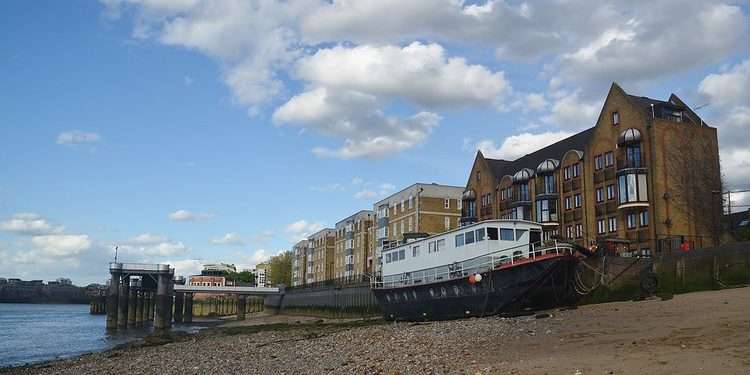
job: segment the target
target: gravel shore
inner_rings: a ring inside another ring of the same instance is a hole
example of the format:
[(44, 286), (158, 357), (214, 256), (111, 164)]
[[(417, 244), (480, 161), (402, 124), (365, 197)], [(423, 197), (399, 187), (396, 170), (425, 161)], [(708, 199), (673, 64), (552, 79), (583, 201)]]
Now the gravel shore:
[(390, 323), (375, 321), (320, 322), (316, 320), (291, 317), (254, 318), (244, 322), (237, 322), (163, 345), (120, 349), (32, 367), (0, 370), (10, 374), (373, 374), (647, 374), (750, 374), (750, 288), (680, 295), (668, 301), (654, 300), (585, 306), (572, 310), (550, 312), (551, 316), (544, 315), (512, 318), (491, 317), (428, 323)]

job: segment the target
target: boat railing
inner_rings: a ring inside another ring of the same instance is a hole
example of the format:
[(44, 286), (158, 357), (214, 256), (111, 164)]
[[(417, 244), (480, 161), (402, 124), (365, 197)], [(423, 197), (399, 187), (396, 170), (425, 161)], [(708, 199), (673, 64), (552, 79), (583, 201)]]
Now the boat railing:
[(520, 245), (490, 253), (480, 256), (451, 264), (393, 275), (372, 277), (371, 282), (372, 288), (391, 288), (425, 284), (461, 278), (495, 269), (502, 266), (533, 261), (542, 256), (572, 254), (574, 249), (571, 244), (554, 240)]

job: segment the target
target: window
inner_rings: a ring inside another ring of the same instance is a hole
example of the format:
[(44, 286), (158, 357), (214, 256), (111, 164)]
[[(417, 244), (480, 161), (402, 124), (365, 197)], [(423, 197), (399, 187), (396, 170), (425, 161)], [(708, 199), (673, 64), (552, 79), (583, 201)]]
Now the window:
[(602, 188), (597, 188), (596, 191), (596, 202), (603, 202), (604, 200), (604, 189)]
[(582, 201), (581, 194), (576, 194), (574, 197), (574, 204), (575, 208), (580, 208), (582, 205)]
[(636, 214), (632, 213), (626, 215), (627, 223), (627, 227), (628, 229), (632, 229), (636, 227), (637, 225), (637, 219)]
[(518, 241), (522, 240), (521, 239), (527, 231), (527, 230), (520, 229), (516, 229), (516, 240)]
[(566, 210), (570, 210), (572, 208), (571, 203), (571, 196), (570, 198), (569, 196), (564, 198), (564, 202), (565, 208)]
[(498, 234), (498, 228), (492, 227), (488, 227), (487, 230), (487, 235), (489, 240), (497, 240), (499, 239)]
[(640, 226), (643, 227), (648, 226), (649, 218), (647, 209), (643, 211), (641, 211), (639, 215), (640, 217)]
[(612, 217), (608, 218), (608, 226), (609, 232), (615, 232), (617, 229), (617, 221), (616, 217)]
[(519, 201), (528, 201), (530, 200), (529, 195), (529, 187), (528, 183), (521, 183), (523, 184), (519, 184)]
[(465, 232), (465, 237), (464, 241), (466, 245), (474, 243), (474, 232), (472, 231), (468, 231), (470, 232)]
[(408, 219), (408, 231), (411, 232), (413, 231), (412, 219), (411, 215)]
[(606, 232), (606, 228), (605, 224), (606, 224), (604, 219), (599, 219), (601, 220), (597, 220), (597, 233), (599, 234), (603, 234)]
[(566, 229), (566, 238), (574, 238), (574, 235), (573, 226), (567, 226)]
[(387, 264), (392, 262), (392, 253), (388, 252), (390, 253), (386, 253), (386, 262)]
[(500, 191), (501, 195), (500, 200), (505, 200), (506, 198), (506, 194), (505, 196), (506, 191), (505, 189), (501, 189)]
[(617, 125), (620, 123), (620, 119), (619, 114), (618, 112), (613, 112), (612, 115), (612, 123), (613, 125)]
[(398, 253), (398, 260), (404, 260), (405, 258), (405, 249), (401, 249)]
[(604, 165), (605, 167), (609, 167), (614, 165), (614, 160), (613, 151), (612, 153), (611, 151), (604, 154)]
[(479, 181), (481, 180), (481, 173), (482, 172), (478, 171), (476, 173), (476, 180)]
[(428, 253), (432, 253), (436, 252), (436, 242), (434, 241), (432, 241), (428, 243)]
[(484, 240), (485, 236), (485, 228), (480, 228), (475, 231), (475, 236), (476, 242), (479, 242)]
[(642, 166), (641, 159), (640, 144), (636, 143), (637, 144), (630, 144), (626, 146), (626, 159), (627, 163), (626, 168), (641, 168)]
[(400, 230), (402, 234), (405, 233), (405, 221), (403, 220), (401, 220), (400, 225), (401, 223), (400, 227), (401, 226)]
[(397, 224), (395, 223), (393, 223), (393, 235), (396, 236), (398, 235), (397, 226)]
[(572, 177), (574, 178), (579, 176), (580, 174), (580, 163), (575, 163), (577, 164), (572, 165)]
[(543, 178), (543, 192), (547, 194), (550, 194), (555, 193), (556, 189), (555, 188), (555, 182), (553, 173), (548, 175), (544, 175)]
[(576, 227), (576, 238), (582, 238), (583, 235), (582, 224), (577, 224)]
[(436, 252), (442, 250), (440, 249), (444, 249), (446, 245), (445, 244), (445, 239), (441, 239), (436, 242), (436, 246), (435, 250)]
[(564, 180), (570, 180), (571, 178), (571, 167), (568, 166), (563, 169)]
[(613, 184), (606, 186), (606, 192), (607, 200), (611, 200), (615, 198), (615, 185)]
[(413, 196), (410, 195), (409, 197), (408, 204), (408, 208), (411, 209), (413, 208)]
[(603, 159), (602, 155), (596, 155), (594, 159), (595, 165), (595, 170), (599, 170), (603, 168)]
[(405, 210), (405, 201), (402, 199), (400, 204), (401, 212), (404, 212)]
[(557, 214), (556, 199), (545, 199), (543, 200), (536, 200), (536, 222), (557, 222)]
[(457, 207), (460, 211), (462, 208), (462, 199), (457, 199)]
[(444, 216), (444, 225), (446, 232), (448, 229), (449, 231), (451, 226), (450, 223), (450, 218), (446, 216), (445, 218)]
[(618, 180), (619, 186), (619, 203), (621, 204), (635, 202), (644, 202), (648, 201), (646, 174), (641, 174), (631, 173), (629, 174), (621, 175)]
[(464, 245), (464, 234), (460, 234), (455, 236), (455, 245), (456, 247), (460, 247)]
[(513, 229), (500, 228), (500, 239), (506, 241), (514, 241), (514, 233)]
[(450, 207), (450, 199), (446, 198), (445, 200), (444, 198), (444, 207), (445, 209), (449, 209)]

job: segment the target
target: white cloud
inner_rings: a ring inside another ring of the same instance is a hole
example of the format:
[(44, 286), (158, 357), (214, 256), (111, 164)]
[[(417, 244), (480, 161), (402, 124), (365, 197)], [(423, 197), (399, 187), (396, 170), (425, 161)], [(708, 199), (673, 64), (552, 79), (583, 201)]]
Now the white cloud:
[(203, 266), (203, 261), (196, 259), (185, 259), (181, 260), (172, 260), (161, 262), (165, 264), (170, 264), (175, 270), (175, 276), (182, 276), (186, 278), (192, 275), (198, 275), (201, 273)]
[(46, 256), (58, 258), (70, 257), (75, 256), (88, 249), (91, 247), (92, 242), (87, 235), (72, 235), (55, 234), (51, 235), (45, 235), (35, 236), (31, 238), (31, 242)]
[(723, 107), (728, 107), (738, 105), (750, 106), (750, 58), (721, 73), (710, 74), (701, 81), (698, 88), (698, 92), (710, 100), (711, 104)]
[(344, 191), (346, 190), (345, 186), (339, 183), (332, 183), (328, 184), (319, 186), (311, 186), (308, 188), (312, 191), (321, 192), (339, 192)]
[(211, 213), (196, 213), (181, 209), (176, 211), (169, 214), (168, 218), (173, 221), (190, 221), (205, 220), (213, 218), (215, 215)]
[(513, 160), (535, 151), (573, 135), (571, 132), (560, 131), (556, 132), (549, 132), (533, 134), (531, 133), (524, 133), (507, 137), (498, 148), (493, 140), (482, 140), (477, 145), (477, 149), (481, 151), (485, 157), (498, 159)]
[(246, 245), (246, 241), (239, 235), (235, 233), (227, 233), (222, 236), (217, 238), (213, 238), (211, 241), (212, 244), (242, 246)]
[(359, 191), (354, 194), (354, 198), (359, 199), (368, 199), (381, 198), (386, 196), (392, 193), (396, 189), (395, 185), (388, 183), (383, 183), (377, 186), (373, 186), (368, 183), (364, 189)]
[(319, 222), (313, 222), (302, 219), (294, 222), (290, 224), (285, 228), (285, 232), (289, 235), (289, 243), (296, 243), (303, 239), (305, 239), (312, 234), (324, 228), (323, 224)]
[(154, 235), (149, 233), (145, 233), (134, 237), (128, 242), (140, 245), (151, 245), (167, 241), (167, 237), (163, 235)]
[(303, 58), (298, 62), (297, 75), (304, 80), (331, 89), (352, 90), (378, 96), (401, 97), (424, 108), (449, 108), (487, 105), (502, 107), (504, 95), (511, 91), (510, 83), (505, 79), (503, 72), (494, 72), (484, 66), (468, 64), (464, 58), (456, 57), (447, 57), (444, 48), (437, 44), (424, 44), (415, 42), (403, 48), (391, 45), (381, 46), (364, 45), (351, 48), (339, 46), (328, 49), (320, 49), (314, 55)]
[(603, 102), (601, 98), (593, 101), (585, 101), (580, 98), (579, 91), (568, 93), (563, 92), (557, 93), (553, 104), (549, 114), (542, 117), (542, 122), (567, 130), (582, 130), (594, 126)]
[(338, 150), (321, 147), (313, 149), (313, 153), (320, 157), (331, 157), (346, 159), (361, 157), (374, 158), (382, 158), (402, 151), (422, 143), (441, 119), (439, 115), (428, 112), (421, 112), (404, 119), (387, 116), (380, 111), (377, 98), (371, 95), (353, 91), (332, 91), (325, 88), (317, 88), (294, 97), (275, 111), (273, 118), (277, 123), (306, 124), (324, 134), (344, 139), (344, 143)]
[(13, 215), (10, 219), (0, 222), (0, 230), (6, 231), (12, 233), (22, 235), (42, 235), (47, 234), (60, 233), (64, 231), (64, 227), (52, 225), (44, 218), (39, 215), (32, 213), (18, 213)]
[(98, 142), (102, 139), (99, 134), (91, 132), (85, 132), (78, 130), (72, 130), (70, 131), (66, 131), (61, 133), (57, 136), (56, 143), (63, 145), (73, 145), (85, 143), (94, 143)]
[(363, 183), (365, 181), (360, 177), (356, 176), (352, 178), (351, 184), (354, 185), (359, 185)]

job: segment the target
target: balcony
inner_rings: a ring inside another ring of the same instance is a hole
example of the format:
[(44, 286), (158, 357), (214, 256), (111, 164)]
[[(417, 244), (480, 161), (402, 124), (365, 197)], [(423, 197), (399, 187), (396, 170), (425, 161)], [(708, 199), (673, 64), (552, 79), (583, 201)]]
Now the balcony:
[(483, 217), (492, 216), (492, 206), (486, 206), (480, 208), (480, 217)]
[(476, 223), (478, 222), (478, 218), (475, 216), (469, 216), (467, 217), (461, 217), (459, 222), (461, 226), (471, 225)]
[(618, 172), (623, 170), (638, 169), (646, 169), (646, 164), (645, 160), (641, 158), (639, 159), (629, 159), (622, 156), (617, 158), (617, 168)]
[(616, 201), (612, 200), (611, 200), (607, 202), (601, 202), (596, 205), (595, 210), (596, 216), (602, 216), (615, 213), (617, 210), (617, 205)]
[(649, 240), (649, 238), (648, 229), (641, 229), (639, 230), (627, 230), (626, 235), (626, 239), (635, 242), (644, 242)]

